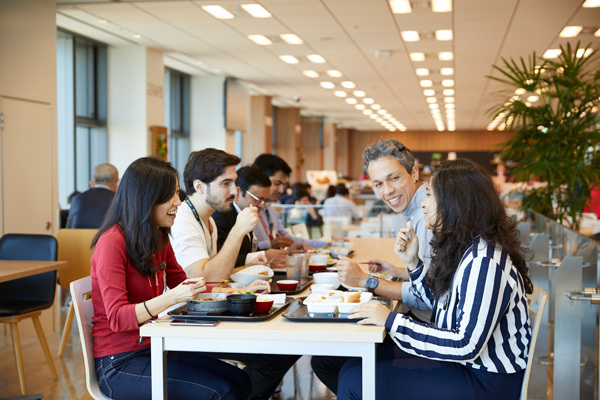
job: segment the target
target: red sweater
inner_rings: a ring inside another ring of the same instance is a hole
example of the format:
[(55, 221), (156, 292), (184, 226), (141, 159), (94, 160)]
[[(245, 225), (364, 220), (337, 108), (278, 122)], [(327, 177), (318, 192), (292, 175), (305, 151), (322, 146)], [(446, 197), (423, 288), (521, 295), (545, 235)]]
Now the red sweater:
[[(139, 273), (132, 263), (127, 253), (123, 231), (120, 226), (115, 225), (102, 234), (97, 243), (91, 261), (92, 299), (94, 310), (93, 324), (94, 356), (99, 357), (143, 349), (150, 346), (150, 338), (145, 338), (142, 345), (139, 345), (139, 327), (135, 313), (135, 305), (155, 297), (163, 293), (164, 288), (163, 277), (166, 272), (166, 283), (169, 288), (173, 288), (186, 279), (186, 274), (176, 261), (170, 242), (153, 257), (158, 270), (155, 276), (145, 276)], [(166, 268), (163, 272), (160, 267), (164, 261)]]

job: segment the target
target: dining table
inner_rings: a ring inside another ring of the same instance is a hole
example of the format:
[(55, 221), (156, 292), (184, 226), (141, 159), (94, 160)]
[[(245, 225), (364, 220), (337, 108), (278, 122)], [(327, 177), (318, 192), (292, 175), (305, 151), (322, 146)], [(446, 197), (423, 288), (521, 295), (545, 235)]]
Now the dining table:
[(12, 280), (60, 269), (67, 267), (67, 261), (40, 261), (18, 260), (0, 260), (0, 283)]
[[(354, 322), (299, 322), (288, 320), (280, 313), (267, 320), (254, 322), (224, 321), (215, 326), (187, 326), (171, 325), (172, 318), (168, 315), (144, 325), (139, 329), (141, 337), (151, 337), (152, 400), (167, 399), (166, 374), (166, 355), (168, 351), (192, 351), (272, 354), (309, 355), (361, 357), (362, 361), (362, 377), (363, 399), (376, 399), (375, 372), (376, 346), (384, 340), (387, 331), (382, 326), (360, 325)], [(394, 238), (376, 239), (354, 238), (353, 258), (359, 262), (375, 258), (393, 263), (398, 261), (393, 252)], [(296, 296), (301, 297), (310, 294), (308, 289)]]

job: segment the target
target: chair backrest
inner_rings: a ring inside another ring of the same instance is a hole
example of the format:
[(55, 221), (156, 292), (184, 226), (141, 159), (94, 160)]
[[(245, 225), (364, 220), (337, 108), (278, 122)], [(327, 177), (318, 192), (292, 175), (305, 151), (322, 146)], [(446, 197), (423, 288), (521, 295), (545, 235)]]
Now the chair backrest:
[(299, 237), (303, 239), (310, 239), (310, 237), (307, 226), (305, 223), (301, 223), (293, 225), (292, 225), (291, 229), (294, 237)]
[(95, 369), (95, 364), (93, 350), (92, 323), (92, 319), (94, 312), (91, 297), (91, 280), (91, 276), (74, 281), (70, 285), (70, 289), (79, 332), (84, 362), (87, 389), (90, 395), (97, 400), (111, 400), (101, 393), (99, 386)]
[[(52, 235), (28, 234), (6, 234), (0, 238), (0, 259), (11, 260), (57, 261), (57, 241)], [(0, 283), (0, 298), (7, 299), (25, 299), (41, 301), (45, 302), (43, 308), (49, 307), (53, 304), (56, 290), (56, 270), (36, 275)]]
[(526, 370), (523, 381), (521, 393), (521, 399), (527, 400), (528, 383), (531, 371), (531, 366), (533, 362), (535, 348), (540, 326), (541, 319), (543, 315), (547, 298), (547, 294), (539, 287), (533, 284), (533, 292), (527, 296), (529, 305), (529, 314), (531, 326), (531, 339)]
[(62, 229), (57, 232), (56, 238), (58, 242), (58, 254), (57, 259), (60, 261), (68, 261), (68, 266), (60, 270), (58, 274), (59, 283), (63, 289), (68, 289), (71, 282), (90, 275), (90, 260), (93, 252), (91, 248), (91, 243), (98, 229)]

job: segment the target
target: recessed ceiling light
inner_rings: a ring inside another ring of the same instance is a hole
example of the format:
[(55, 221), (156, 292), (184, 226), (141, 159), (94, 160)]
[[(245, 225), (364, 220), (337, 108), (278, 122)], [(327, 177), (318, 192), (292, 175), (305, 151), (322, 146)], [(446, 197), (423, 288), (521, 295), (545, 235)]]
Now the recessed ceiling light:
[(344, 91), (338, 90), (339, 91), (334, 91), (334, 95), (338, 97), (346, 97), (347, 95), (348, 94)]
[(209, 5), (205, 6), (201, 6), (203, 7), (201, 8), (214, 17), (218, 19), (233, 19), (234, 15), (221, 6), (215, 5)]
[(430, 103), (432, 104), (428, 104), (428, 107), (431, 109), (438, 109), (439, 107), (440, 106), (436, 103)]
[(409, 54), (411, 60), (416, 62), (425, 60), (425, 54), (421, 52), (413, 52)]
[(539, 97), (535, 95), (531, 95), (533, 96), (528, 96), (527, 99), (528, 102), (535, 102), (539, 100)]
[(320, 86), (326, 89), (333, 89), (335, 86), (332, 82), (324, 81), (319, 83)]
[(453, 109), (455, 108), (455, 104), (451, 103), (447, 103), (445, 106), (446, 109)]
[(257, 34), (253, 34), (255, 35), (247, 35), (248, 39), (258, 45), (270, 45), (273, 43), (270, 39), (263, 35)]
[(357, 97), (363, 97), (367, 94), (363, 91), (361, 90), (357, 90), (353, 92), (353, 95)]
[(382, 116), (387, 119), (388, 119), (392, 117), (389, 113), (387, 113)]
[(363, 110), (367, 107), (363, 104), (356, 104), (355, 107), (358, 110)]
[(96, 22), (99, 24), (107, 24), (107, 21), (104, 19), (100, 19)]
[(304, 70), (302, 73), (306, 76), (310, 78), (315, 78), (319, 77), (319, 73), (313, 70)]
[(327, 70), (327, 74), (332, 77), (341, 77), (342, 75), (342, 73), (340, 71), (336, 70)]
[(296, 64), (300, 61), (295, 57), (290, 55), (283, 55), (278, 57), (284, 62), (290, 64)]
[(376, 110), (377, 110), (381, 109), (381, 105), (377, 104), (372, 104), (371, 107), (371, 109)]
[(453, 39), (453, 34), (452, 30), (435, 30), (436, 40), (441, 41), (448, 41)]
[(434, 96), (435, 94), (435, 90), (431, 89), (427, 89), (423, 91), (423, 94), (426, 96)]
[(388, 0), (389, 5), (391, 9), (394, 14), (404, 14), (412, 12), (411, 6), (409, 0)]
[(312, 55), (308, 55), (307, 58), (310, 61), (314, 63), (320, 64), (321, 63), (325, 63), (325, 59), (322, 56), (314, 54)]
[(363, 101), (363, 103), (368, 104), (373, 104), (374, 102), (375, 101), (371, 98), (364, 98)]
[(446, 79), (448, 80), (442, 80), (442, 86), (446, 87), (450, 87), (454, 86), (454, 80), (450, 79)]
[(404, 41), (409, 42), (415, 42), (420, 40), (420, 37), (418, 31), (401, 31), (401, 35)]
[(427, 103), (437, 103), (437, 98), (433, 97), (427, 97), (426, 100)]
[(256, 18), (267, 18), (271, 17), (271, 15), (264, 7), (259, 4), (251, 3), (253, 4), (242, 4), (241, 7), (252, 16)]
[(515, 89), (514, 93), (517, 95), (521, 95), (525, 93), (526, 93), (526, 89), (522, 88), (518, 88), (516, 89)]
[(141, 35), (139, 34), (132, 34), (132, 37), (135, 39), (140, 39), (141, 37)]
[(378, 114), (383, 116), (387, 114), (387, 110), (383, 109), (381, 109), (377, 111)]
[(444, 89), (442, 93), (444, 94), (442, 95), (449, 96), (454, 96), (455, 92), (454, 89)]
[(348, 105), (349, 104), (353, 105), (357, 103), (357, 100), (354, 98), (346, 98), (345, 101)]
[(591, 55), (592, 49), (588, 48), (589, 49), (578, 49), (576, 55), (577, 58), (585, 57), (589, 56), (590, 53)]
[(429, 69), (425, 68), (417, 68), (415, 71), (416, 75), (419, 76), (426, 76), (430, 74)]
[(294, 34), (281, 34), (280, 36), (282, 40), (291, 45), (298, 45), (304, 43), (302, 39), (296, 35)]
[(378, 115), (373, 113), (372, 112), (369, 116), (370, 118), (375, 120), (376, 119), (378, 118)]
[(356, 86), (353, 82), (349, 81), (343, 81), (342, 83), (341, 81), (341, 86), (348, 89), (352, 89), (356, 87)]
[(583, 3), (582, 7), (587, 8), (593, 8), (600, 7), (600, 0), (587, 0)]
[(559, 49), (549, 49), (543, 54), (543, 58), (548, 59), (556, 58), (561, 55), (561, 50)]
[(444, 97), (444, 102), (447, 103), (454, 103), (455, 101), (454, 97), (446, 97), (445, 99)]
[(366, 109), (362, 111), (364, 113), (362, 114), (369, 115), (373, 113), (373, 111), (369, 109)]
[(439, 52), (438, 55), (439, 60), (446, 61), (454, 60), (453, 59), (453, 53), (451, 52)]
[(600, 29), (598, 29), (594, 34), (595, 37), (600, 37)]
[(435, 12), (448, 12), (452, 11), (452, 1), (450, 0), (433, 0), (431, 1), (432, 11)]
[(421, 80), (420, 83), (421, 86), (424, 87), (430, 87), (434, 84), (433, 83), (431, 80)]
[(454, 69), (450, 67), (445, 67), (447, 68), (441, 68), (440, 71), (441, 75), (446, 75), (446, 76), (455, 74), (454, 73)]
[(583, 27), (581, 26), (565, 26), (561, 32), (560, 32), (559, 36), (564, 38), (571, 37), (576, 37), (582, 31)]

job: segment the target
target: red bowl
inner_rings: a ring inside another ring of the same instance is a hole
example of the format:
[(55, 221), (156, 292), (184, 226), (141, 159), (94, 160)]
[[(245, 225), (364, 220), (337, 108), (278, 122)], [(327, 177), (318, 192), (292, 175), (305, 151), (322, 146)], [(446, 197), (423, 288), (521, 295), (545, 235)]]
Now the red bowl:
[(327, 264), (323, 264), (319, 265), (315, 264), (310, 264), (309, 267), (310, 272), (317, 272), (326, 270), (327, 266)]
[(264, 301), (256, 301), (254, 309), (254, 313), (259, 314), (265, 314), (269, 312), (273, 306), (274, 300), (266, 300)]
[(296, 280), (281, 280), (276, 282), (278, 286), (281, 291), (295, 291), (298, 285), (298, 281)]

